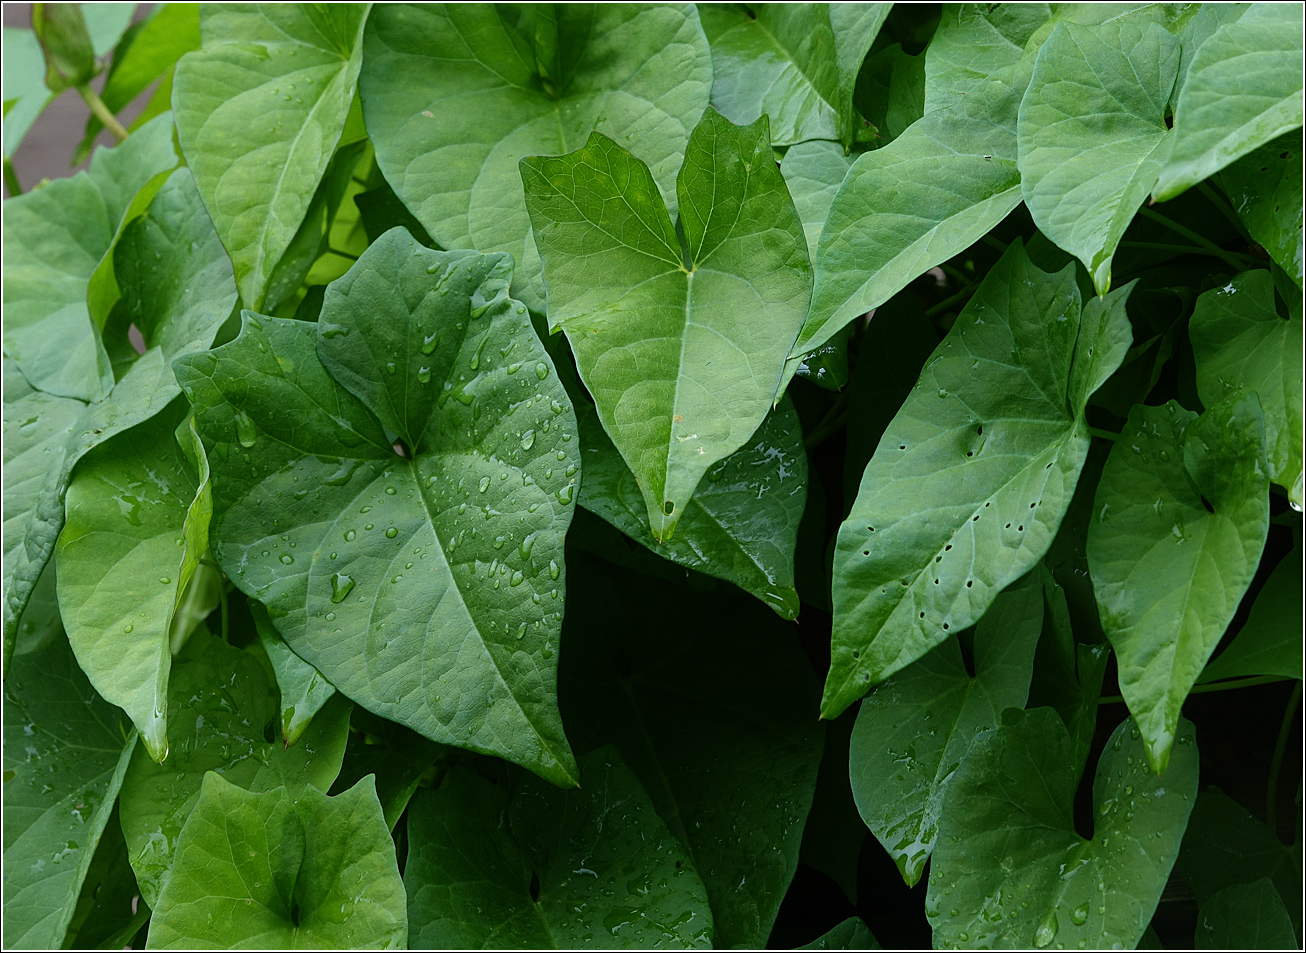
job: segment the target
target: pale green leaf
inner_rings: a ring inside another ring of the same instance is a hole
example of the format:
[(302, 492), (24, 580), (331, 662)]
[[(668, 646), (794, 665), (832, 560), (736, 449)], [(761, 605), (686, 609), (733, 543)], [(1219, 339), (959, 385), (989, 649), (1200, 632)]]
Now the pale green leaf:
[(3, 118), (3, 155), (6, 160), (12, 157), (36, 118), (42, 113), (52, 96), (44, 81), (45, 70), (44, 61), (39, 42), (31, 29), (5, 26), (3, 30), (3, 87), (4, 91)]
[(1279, 675), (1300, 680), (1303, 676), (1302, 550), (1295, 548), (1279, 562), (1256, 597), (1246, 621), (1233, 640), (1218, 656), (1206, 665), (1198, 681), (1204, 683), (1227, 678), (1267, 675)]
[(734, 583), (759, 598), (784, 618), (795, 618), (800, 605), (794, 586), (793, 551), (806, 500), (808, 466), (799, 419), (790, 401), (785, 401), (768, 416), (751, 440), (742, 448), (710, 468), (689, 503), (673, 538), (657, 544), (651, 533), (644, 500), (635, 478), (602, 430), (593, 408), (580, 407), (583, 477), (579, 503), (655, 553), (681, 565)]
[(713, 70), (712, 105), (735, 124), (750, 124), (766, 113), (770, 119), (771, 142), (778, 146), (818, 139), (836, 140), (849, 148), (861, 123), (853, 107), (853, 93), (858, 71), (891, 8), (891, 3), (758, 4), (750, 11), (725, 6), (700, 10), (711, 43)]
[(1235, 21), (1222, 25), (1196, 50), (1174, 108), (1173, 145), (1154, 189), (1156, 200), (1171, 199), (1252, 150), (1303, 124), (1303, 12), (1296, 4), (1258, 3)]
[(232, 783), (257, 793), (285, 784), (328, 789), (340, 770), (348, 732), (350, 705), (338, 698), (320, 712), (298, 745), (288, 747), (265, 740), (265, 730), (277, 723), (276, 698), (258, 660), (199, 629), (173, 662), (169, 686), (168, 708), (174, 729), (170, 754), (162, 764), (155, 763), (142, 747), (134, 752), (124, 780), (120, 810), (122, 826), (142, 896), (152, 906), (157, 906), (160, 890), (172, 868), (179, 835), (198, 798), (205, 772), (216, 771)]
[(712, 917), (703, 883), (688, 852), (667, 829), (640, 783), (612, 748), (601, 748), (580, 759), (581, 789), (562, 792), (528, 776), (510, 794), (462, 768), (453, 769), (436, 792), (422, 792), (414, 801), (408, 820), (409, 854), (405, 872), (413, 947), (433, 949), (497, 948), (626, 949), (705, 948), (712, 946)]
[(1034, 566), (1050, 545), (1070, 501), (1090, 443), (1083, 411), (1088, 398), (1121, 362), (1131, 339), (1124, 307), (1129, 287), (1081, 306), (1072, 265), (1050, 275), (1031, 264), (1017, 241), (987, 275), (929, 361), (866, 468), (855, 504), (840, 530), (834, 561), (832, 660), (821, 708), (825, 717), (837, 715), (872, 686), (979, 619), (999, 592)]
[(1104, 468), (1095, 498), (1096, 520), (1089, 525), (1087, 554), (1103, 629), (1117, 654), (1121, 692), (1142, 732), (1150, 763), (1158, 773), (1165, 770), (1185, 698), (1224, 633), (1255, 572), (1268, 530), (1268, 482), (1264, 468), (1262, 415), (1253, 395), (1213, 407), (1200, 417), (1172, 401), (1161, 407), (1135, 407)]
[(261, 603), (250, 601), (249, 606), (260, 642), (268, 657), (279, 690), (281, 713), (281, 733), (286, 746), (295, 744), (316, 714), (335, 692), (334, 688), (314, 667), (297, 656), (280, 637)]
[(374, 712), (438, 741), (514, 760), (560, 783), (574, 783), (574, 766), (556, 707), (554, 676), (564, 591), (562, 539), (572, 515), (579, 460), (573, 412), (523, 306), (508, 298), (509, 263), (504, 255), (430, 251), (396, 228), (371, 245), (346, 276), (328, 286), (319, 324), (246, 314), (241, 336), (227, 345), (176, 363), (215, 465), (213, 547), (218, 560), (241, 590), (264, 604), (287, 645), (342, 692)]
[(1041, 233), (1085, 263), (1100, 294), (1111, 285), (1111, 262), (1122, 235), (1154, 185), (1170, 146), (1164, 114), (1179, 67), (1180, 43), (1160, 25), (1118, 21), (1091, 27), (1067, 23), (1059, 24), (1040, 48), (1019, 113), (1018, 158), (1023, 199)]
[(1303, 184), (1302, 135), (1293, 132), (1252, 151), (1225, 168), (1220, 175), (1220, 183), (1253, 239), (1262, 245), (1276, 263), (1301, 287), (1303, 283)]
[(846, 154), (843, 148), (836, 143), (822, 140), (815, 140), (796, 145), (787, 150), (781, 164), (782, 174), (802, 223), (810, 258), (815, 258), (819, 238), (834, 199), (855, 157)]
[(10, 949), (60, 948), (99, 839), (112, 811), (136, 736), (116, 708), (99, 698), (78, 667), (66, 642), (56, 638), (46, 648), (15, 658), (4, 684), (4, 840), (3, 943)]
[(1196, 949), (1290, 949), (1296, 946), (1296, 937), (1287, 910), (1274, 885), (1269, 879), (1264, 878), (1250, 883), (1230, 885), (1215, 893), (1200, 909), (1195, 939)]
[(1171, 766), (1160, 780), (1148, 771), (1139, 731), (1128, 718), (1114, 731), (1100, 757), (1093, 786), (1092, 838), (1087, 840), (1076, 831), (1073, 810), (1078, 774), (1071, 762), (1071, 742), (1060, 719), (1048, 708), (1007, 712), (1001, 726), (980, 736), (947, 787), (926, 902), (936, 948), (1135, 948), (1149, 923), (1175, 861), (1197, 790), (1198, 758), (1192, 725), (1184, 722)]
[(1264, 414), (1266, 451), (1270, 480), (1288, 490), (1290, 498), (1300, 509), (1306, 502), (1303, 486), (1303, 424), (1306, 417), (1303, 408), (1303, 321), (1300, 309), (1285, 320), (1276, 311), (1274, 282), (1269, 271), (1260, 270), (1237, 275), (1225, 286), (1207, 291), (1198, 298), (1188, 327), (1196, 364), (1198, 393), (1208, 408), (1241, 392), (1255, 392)]
[(331, 799), (313, 788), (278, 787), (263, 793), (250, 793), (211, 772), (205, 775), (199, 799), (178, 840), (176, 868), (160, 896), (151, 918), (148, 949), (406, 949), (408, 929), (405, 894), (391, 840), (370, 779)]
[(361, 62), (363, 28), (369, 4), (293, 5), (211, 4), (201, 8), (202, 49), (187, 54), (177, 63), (173, 97), (180, 143), (216, 229), (233, 262), (242, 300), (251, 309), (272, 308), (268, 289), (275, 270), (309, 210), (310, 203), (344, 129)]
[(764, 119), (742, 128), (710, 110), (691, 136), (678, 180), (682, 243), (647, 165), (597, 132), (581, 150), (559, 158), (527, 158), (520, 163), (536, 239), (544, 262), (550, 323), (565, 331), (604, 427), (641, 486), (654, 538), (669, 539), (706, 470), (747, 443), (778, 398), (785, 358), (807, 310), (811, 278), (802, 226), (772, 155)]
[(368, 130), (377, 146), (377, 163), (395, 192), (441, 247), (509, 252), (516, 263), (512, 295), (542, 313), (545, 298), (517, 163), (523, 156), (566, 153), (581, 147), (595, 130), (623, 144), (650, 166), (663, 197), (674, 206), (676, 177), (690, 132), (708, 104), (712, 70), (707, 42), (692, 4), (560, 4), (548, 30), (535, 30), (535, 20), (550, 8), (460, 4), (382, 5), (369, 18), (360, 86)]
[(853, 792), (862, 818), (897, 864), (907, 886), (917, 883), (936, 840), (945, 784), (965, 758), (972, 741), (982, 732), (998, 726), (1003, 709), (1025, 706), (1044, 613), (1042, 582), (1036, 577), (999, 595), (974, 629), (974, 677), (968, 674), (957, 639), (950, 639), (873, 690), (861, 704), (853, 734), (849, 764)]
[(1030, 38), (1053, 14), (1047, 3), (1012, 3), (996, 4), (962, 3), (945, 5), (939, 24), (925, 52), (925, 111), (929, 112), (954, 105), (985, 84), (993, 74), (1020, 61)]

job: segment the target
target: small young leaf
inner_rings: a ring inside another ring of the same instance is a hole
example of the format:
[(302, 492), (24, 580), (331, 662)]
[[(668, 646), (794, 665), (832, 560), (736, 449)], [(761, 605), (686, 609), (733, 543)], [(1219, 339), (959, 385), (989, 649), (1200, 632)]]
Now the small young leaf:
[(786, 356), (807, 310), (811, 281), (802, 226), (772, 155), (764, 118), (745, 128), (710, 110), (691, 136), (677, 183), (684, 247), (647, 165), (596, 132), (582, 150), (558, 158), (532, 157), (520, 162), (527, 200), (545, 270), (550, 323), (566, 332), (582, 377), (597, 406), (600, 420), (642, 489), (654, 538), (669, 539), (706, 470), (747, 443), (777, 399)]
[(414, 948), (552, 947), (573, 948), (595, 945), (610, 949), (707, 948), (712, 945), (712, 914), (691, 854), (668, 831), (642, 786), (612, 748), (601, 748), (579, 760), (583, 787), (563, 793), (528, 777), (511, 795), (466, 770), (455, 767), (436, 792), (422, 792), (413, 802), (409, 822), (410, 851), (405, 873)]
[(1262, 416), (1254, 395), (1213, 407), (1200, 418), (1172, 401), (1162, 407), (1136, 406), (1105, 466), (1095, 499), (1097, 518), (1089, 527), (1087, 554), (1103, 629), (1117, 653), (1121, 691), (1142, 733), (1149, 760), (1157, 774), (1164, 771), (1179, 722), (1182, 703), (1221, 638), (1256, 570), (1268, 530), (1268, 483), (1264, 468)]
[(287, 746), (295, 744), (316, 714), (335, 693), (334, 687), (311, 665), (295, 654), (280, 637), (261, 603), (250, 601), (249, 606), (260, 642), (268, 657), (275, 676), (280, 697), (282, 738)]
[(1071, 742), (1058, 715), (1044, 707), (1029, 712), (1007, 711), (1000, 727), (980, 735), (946, 788), (937, 846), (932, 860), (926, 907), (937, 947), (989, 947), (1134, 948), (1148, 925), (1175, 860), (1197, 789), (1198, 758), (1192, 725), (1184, 722), (1170, 767), (1162, 780), (1149, 773), (1138, 730), (1128, 718), (1113, 732), (1099, 760), (1093, 788), (1093, 838), (1086, 840), (1076, 830), (1071, 817), (1077, 776), (1071, 763)]
[(80, 5), (73, 3), (39, 3), (32, 6), (32, 28), (42, 48), (46, 64), (46, 85), (54, 92), (88, 83), (99, 71), (95, 52)]
[(159, 898), (150, 923), (148, 946), (153, 949), (199, 949), (219, 947), (352, 949), (363, 948), (406, 949), (408, 933), (404, 890), (394, 851), (371, 780), (366, 778), (350, 790), (332, 799), (311, 787), (280, 787), (261, 793), (246, 792), (211, 771), (204, 776), (200, 797), (178, 840), (176, 867)]

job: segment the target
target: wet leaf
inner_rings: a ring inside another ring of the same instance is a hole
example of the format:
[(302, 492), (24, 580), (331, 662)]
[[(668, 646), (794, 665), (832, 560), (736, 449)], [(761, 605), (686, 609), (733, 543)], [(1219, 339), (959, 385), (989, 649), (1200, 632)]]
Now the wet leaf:
[(1195, 940), (1196, 949), (1282, 949), (1295, 947), (1296, 941), (1293, 926), (1283, 902), (1271, 881), (1264, 878), (1251, 883), (1231, 885), (1217, 892), (1200, 909)]
[(1301, 132), (1281, 137), (1253, 151), (1225, 168), (1220, 174), (1219, 181), (1252, 237), (1268, 252), (1273, 260), (1301, 287), (1303, 283), (1303, 144)]
[(314, 716), (335, 693), (334, 687), (310, 664), (299, 657), (286, 645), (269, 619), (265, 608), (259, 603), (250, 601), (249, 608), (254, 620), (259, 640), (267, 655), (274, 673), (280, 697), (281, 719), (281, 733), (286, 746), (295, 744), (308, 726)]

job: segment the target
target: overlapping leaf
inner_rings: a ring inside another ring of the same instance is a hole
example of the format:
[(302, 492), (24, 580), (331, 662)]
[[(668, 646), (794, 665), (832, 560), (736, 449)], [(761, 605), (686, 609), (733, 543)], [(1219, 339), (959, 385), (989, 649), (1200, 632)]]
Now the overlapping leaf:
[(1301, 288), (1303, 284), (1303, 259), (1304, 243), (1302, 135), (1298, 133), (1284, 136), (1254, 150), (1225, 168), (1218, 178), (1250, 234)]
[(231, 257), (243, 302), (253, 309), (273, 308), (278, 302), (267, 300), (274, 272), (309, 210), (309, 205), (343, 131), (361, 65), (363, 28), (369, 4), (277, 5), (212, 4), (201, 9), (202, 48), (183, 57), (175, 68), (174, 99), (179, 140), (217, 232)]
[(1175, 860), (1197, 789), (1198, 759), (1192, 726), (1185, 722), (1174, 757), (1164, 779), (1149, 774), (1138, 729), (1127, 719), (1112, 733), (1099, 761), (1093, 787), (1093, 837), (1087, 840), (1076, 831), (1072, 813), (1078, 774), (1072, 767), (1071, 744), (1060, 719), (1048, 708), (1006, 713), (1001, 726), (980, 736), (946, 789), (937, 847), (932, 858), (926, 909), (938, 948), (1134, 948), (1148, 925)]
[(526, 158), (521, 164), (526, 197), (543, 261), (551, 325), (565, 330), (586, 387), (594, 397), (602, 424), (634, 475), (644, 496), (653, 537), (669, 539), (707, 469), (745, 445), (777, 399), (786, 355), (808, 308), (811, 275), (801, 224), (772, 155), (764, 118), (740, 128), (711, 110), (691, 135), (677, 184), (683, 245), (648, 166), (606, 137), (595, 133), (584, 148), (560, 158)]
[(840, 530), (834, 564), (832, 661), (821, 708), (826, 717), (837, 715), (873, 685), (924, 655), (929, 649), (978, 620), (998, 593), (1032, 567), (1049, 547), (1069, 503), (1090, 443), (1083, 412), (1088, 398), (1119, 364), (1131, 340), (1124, 304), (1128, 288), (1082, 306), (1071, 265), (1051, 276), (1033, 265), (1016, 242), (987, 275), (926, 367), (867, 466), (856, 502)]
[(391, 841), (370, 779), (331, 799), (314, 788), (279, 787), (262, 793), (247, 792), (211, 772), (205, 775), (201, 795), (178, 841), (176, 869), (161, 894), (151, 920), (148, 946), (157, 949), (194, 949), (214, 946), (216, 934), (224, 947), (345, 949), (356, 948), (406, 949), (408, 932), (405, 894)]
[(581, 147), (595, 130), (623, 144), (650, 167), (663, 197), (675, 206), (675, 179), (691, 130), (708, 104), (712, 72), (707, 42), (692, 4), (589, 4), (511, 8), (477, 4), (385, 5), (378, 7), (368, 22), (360, 87), (368, 130), (377, 148), (377, 162), (395, 192), (441, 247), (510, 252), (516, 264), (512, 294), (535, 310), (545, 310), (539, 263), (523, 198), (517, 161), (526, 155), (566, 153)]
[(1204, 683), (1229, 678), (1265, 675), (1280, 675), (1301, 680), (1303, 676), (1303, 598), (1301, 549), (1295, 548), (1280, 561), (1261, 588), (1242, 627), (1229, 645), (1203, 669), (1199, 681)]
[(601, 748), (580, 759), (583, 787), (563, 793), (530, 777), (510, 794), (462, 768), (453, 770), (436, 793), (424, 792), (415, 800), (409, 823), (410, 852), (405, 872), (413, 946), (428, 948), (706, 948), (712, 945), (712, 917), (703, 883), (688, 852), (667, 829), (641, 784), (612, 748)]
[(335, 693), (334, 687), (311, 665), (296, 655), (283, 641), (268, 617), (266, 609), (259, 603), (251, 602), (249, 606), (260, 642), (269, 660), (280, 695), (282, 737), (288, 746), (296, 743), (315, 715)]
[(925, 111), (929, 112), (954, 105), (987, 83), (992, 75), (1020, 61), (1031, 36), (1052, 17), (1050, 5), (1043, 3), (993, 4), (964, 3), (945, 6), (938, 26), (925, 52)]
[(1220, 640), (1256, 570), (1268, 530), (1268, 489), (1264, 463), (1262, 415), (1254, 395), (1213, 407), (1200, 417), (1172, 402), (1162, 407), (1136, 406), (1104, 469), (1095, 499), (1098, 520), (1090, 524), (1087, 553), (1102, 625), (1117, 654), (1121, 692), (1142, 733), (1149, 760), (1157, 774), (1165, 770), (1179, 722), (1182, 703)]
[(559, 783), (574, 783), (576, 770), (557, 715), (554, 676), (564, 589), (562, 539), (571, 518), (579, 462), (574, 415), (524, 308), (507, 297), (510, 267), (506, 257), (428, 250), (396, 228), (374, 243), (346, 276), (328, 287), (319, 325), (246, 314), (241, 335), (230, 344), (176, 364), (215, 464), (213, 546), (219, 562), (242, 590), (264, 604), (286, 643), (341, 691), (373, 711), (439, 741), (515, 760)]

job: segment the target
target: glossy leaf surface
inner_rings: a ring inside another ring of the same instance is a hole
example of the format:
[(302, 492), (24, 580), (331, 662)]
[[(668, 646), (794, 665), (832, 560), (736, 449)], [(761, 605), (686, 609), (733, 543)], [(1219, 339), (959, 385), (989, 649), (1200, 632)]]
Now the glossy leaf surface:
[(550, 322), (565, 331), (604, 427), (641, 486), (654, 538), (669, 539), (706, 470), (747, 443), (777, 399), (785, 359), (808, 307), (811, 280), (802, 225), (773, 158), (764, 119), (743, 128), (712, 111), (695, 127), (677, 183), (683, 245), (647, 165), (611, 140), (595, 133), (583, 149), (562, 157), (523, 159), (522, 177), (544, 269)]
[(371, 246), (345, 277), (329, 286), (318, 325), (246, 314), (243, 332), (232, 344), (176, 364), (211, 454), (226, 475), (214, 483), (213, 547), (219, 562), (242, 590), (263, 603), (286, 643), (348, 697), (433, 739), (517, 761), (560, 783), (574, 783), (574, 767), (557, 712), (553, 676), (564, 591), (562, 537), (571, 519), (579, 458), (571, 407), (523, 307), (508, 298), (509, 264), (505, 257), (430, 251), (396, 228)]
[(205, 775), (199, 799), (178, 841), (176, 870), (164, 889), (152, 916), (148, 946), (157, 949), (265, 948), (363, 948), (406, 949), (407, 917), (404, 891), (391, 841), (372, 784), (367, 779), (333, 799), (312, 788), (279, 787), (262, 793), (250, 793), (211, 772)]
[(834, 631), (831, 666), (822, 703), (824, 717), (836, 715), (877, 683), (976, 621), (1000, 591), (1031, 568), (1049, 546), (1068, 506), (1089, 446), (1084, 410), (1088, 397), (1121, 362), (1131, 338), (1123, 304), (1128, 288), (1082, 306), (1071, 266), (1051, 276), (1030, 263), (1017, 242), (990, 271), (931, 358), (916, 385), (886, 431), (864, 474), (858, 497), (840, 531), (834, 562)]
[(282, 739), (288, 746), (296, 743), (315, 715), (335, 693), (334, 687), (311, 665), (295, 654), (283, 641), (268, 617), (266, 610), (260, 603), (251, 602), (250, 606), (260, 642), (273, 669), (280, 698)]
[(1005, 714), (1001, 726), (980, 736), (948, 786), (926, 902), (936, 948), (1049, 947), (1134, 948), (1142, 936), (1172, 868), (1197, 790), (1197, 753), (1192, 726), (1185, 723), (1169, 769), (1162, 780), (1149, 772), (1138, 731), (1128, 719), (1112, 733), (1099, 761), (1093, 787), (1092, 839), (1085, 839), (1075, 829), (1072, 812), (1077, 776), (1070, 768), (1070, 741), (1058, 716), (1047, 708)]
[(1268, 490), (1262, 445), (1263, 424), (1255, 396), (1216, 406), (1200, 417), (1172, 402), (1162, 407), (1136, 406), (1104, 469), (1095, 498), (1096, 520), (1089, 526), (1087, 554), (1103, 628), (1117, 654), (1121, 692), (1141, 730), (1153, 770), (1163, 772), (1178, 728), (1182, 703), (1220, 640), (1252, 578), (1264, 547), (1268, 525)]
[(580, 758), (581, 788), (563, 792), (528, 777), (510, 793), (463, 769), (454, 769), (436, 792), (422, 792), (415, 800), (409, 823), (410, 852), (405, 874), (413, 945), (426, 948), (710, 948), (713, 925), (706, 892), (689, 854), (669, 831), (634, 774), (609, 747)]
[(1219, 180), (1252, 237), (1268, 251), (1273, 260), (1301, 287), (1304, 275), (1303, 159), (1302, 136), (1298, 133), (1281, 137), (1255, 150), (1228, 166), (1221, 172)]

